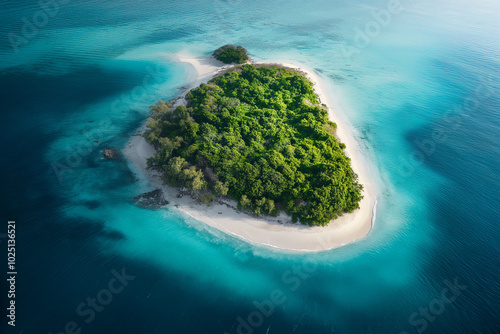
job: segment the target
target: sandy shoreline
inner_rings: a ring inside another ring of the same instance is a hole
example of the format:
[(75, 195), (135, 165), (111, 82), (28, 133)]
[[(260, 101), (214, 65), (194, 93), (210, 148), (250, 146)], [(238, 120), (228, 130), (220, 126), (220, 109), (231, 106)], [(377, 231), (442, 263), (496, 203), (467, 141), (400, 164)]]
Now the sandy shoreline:
[[(368, 163), (353, 136), (351, 127), (343, 116), (332, 108), (335, 104), (326, 92), (330, 92), (326, 83), (313, 71), (300, 65), (285, 63), (274, 63), (302, 71), (313, 82), (315, 90), (321, 101), (329, 107), (329, 119), (338, 124), (337, 135), (346, 145), (346, 153), (351, 159), (353, 170), (358, 174), (360, 183), (364, 186), (363, 197), (360, 203), (360, 209), (345, 215), (333, 221), (326, 227), (311, 227), (298, 224), (292, 224), (290, 217), (282, 213), (279, 217), (262, 217), (258, 218), (239, 212), (228, 206), (236, 207), (236, 201), (225, 201), (229, 205), (219, 204), (213, 204), (209, 206), (197, 204), (188, 196), (177, 198), (178, 190), (165, 185), (161, 179), (158, 172), (146, 170), (146, 159), (154, 154), (154, 148), (148, 144), (140, 134), (145, 130), (145, 124), (133, 135), (124, 149), (124, 155), (129, 160), (132, 170), (142, 179), (147, 180), (149, 189), (162, 188), (166, 198), (170, 203), (168, 207), (176, 208), (180, 211), (219, 230), (251, 243), (263, 245), (290, 251), (319, 251), (335, 248), (365, 237), (370, 231), (375, 218), (376, 200), (376, 190), (371, 178)], [(176, 59), (193, 67), (195, 75), (190, 76), (189, 89), (181, 95), (183, 97), (188, 91), (201, 83), (206, 82), (219, 73), (230, 67), (210, 57), (195, 58), (188, 55), (178, 54)]]

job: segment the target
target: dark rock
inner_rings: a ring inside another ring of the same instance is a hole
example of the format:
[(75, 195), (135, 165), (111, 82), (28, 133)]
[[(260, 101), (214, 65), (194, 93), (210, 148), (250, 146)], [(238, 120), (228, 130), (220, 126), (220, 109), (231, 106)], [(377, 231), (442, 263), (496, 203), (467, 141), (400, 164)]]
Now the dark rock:
[(139, 195), (134, 197), (134, 201), (137, 206), (150, 209), (158, 209), (170, 203), (164, 198), (163, 191), (160, 189), (156, 189), (156, 190)]
[(118, 158), (120, 154), (118, 150), (114, 149), (112, 149), (108, 146), (106, 146), (103, 152), (104, 157), (108, 159), (114, 159)]

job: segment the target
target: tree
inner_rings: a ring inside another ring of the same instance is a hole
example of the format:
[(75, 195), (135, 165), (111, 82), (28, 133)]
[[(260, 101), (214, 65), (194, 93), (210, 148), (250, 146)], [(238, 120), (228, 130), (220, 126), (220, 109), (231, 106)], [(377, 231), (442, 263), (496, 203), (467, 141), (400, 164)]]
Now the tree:
[(197, 170), (195, 166), (190, 166), (192, 167), (186, 168), (182, 171), (182, 178), (184, 182), (184, 183), (190, 191), (192, 193), (196, 192), (198, 190), (205, 188), (206, 184), (203, 174), (201, 170)]
[(172, 103), (168, 102), (164, 102), (160, 100), (156, 103), (157, 104), (150, 107), (150, 108), (152, 112), (152, 118), (159, 120), (164, 120), (168, 117), (172, 110)]
[(241, 46), (236, 46), (228, 44), (229, 45), (225, 45), (214, 51), (212, 55), (218, 60), (223, 62), (227, 64), (235, 63), (240, 64), (244, 63), (249, 60), (249, 58), (246, 49)]
[(181, 157), (174, 157), (169, 160), (168, 164), (163, 166), (164, 172), (164, 178), (166, 182), (170, 185), (175, 186), (179, 186), (183, 185), (184, 180), (182, 175), (183, 171), (188, 165), (187, 161)]
[(253, 212), (259, 216), (266, 213), (265, 206), (267, 199), (265, 198), (260, 198), (255, 201), (255, 206)]
[(242, 195), (238, 203), (238, 209), (250, 209), (251, 207), (251, 200), (247, 198), (247, 196), (246, 195)]
[(267, 199), (263, 206), (263, 210), (266, 215), (271, 215), (275, 216), (278, 213), (273, 200), (271, 199)]
[(216, 181), (214, 187), (214, 191), (217, 196), (226, 196), (229, 190), (227, 183), (223, 183), (220, 181)]

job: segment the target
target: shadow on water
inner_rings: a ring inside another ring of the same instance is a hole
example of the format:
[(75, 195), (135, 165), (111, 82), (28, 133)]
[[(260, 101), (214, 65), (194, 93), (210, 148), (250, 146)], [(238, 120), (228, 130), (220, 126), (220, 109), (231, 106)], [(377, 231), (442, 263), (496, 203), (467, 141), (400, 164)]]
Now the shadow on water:
[[(444, 279), (452, 280), (456, 278), (468, 287), (464, 294), (448, 312), (448, 316), (456, 322), (437, 322), (433, 325), (433, 330), (445, 332), (472, 332), (493, 333), (500, 320), (500, 315), (494, 311), (500, 309), (498, 297), (500, 290), (500, 249), (498, 245), (500, 214), (500, 148), (497, 137), (500, 132), (500, 121), (496, 112), (500, 107), (500, 101), (496, 95), (482, 97), (477, 107), (472, 110), (465, 110), (447, 117), (439, 118), (432, 123), (408, 133), (407, 139), (414, 150), (423, 154), (423, 164), (448, 180), (441, 186), (440, 191), (428, 195), (432, 210), (439, 247), (439, 253), (433, 255), (425, 271), (428, 279), (432, 277), (436, 289), (442, 288)], [(436, 129), (447, 136), (442, 142), (433, 140), (433, 133)], [(468, 321), (459, 321), (465, 317)], [(465, 93), (461, 96), (472, 96)], [(417, 141), (422, 144), (416, 146)]]

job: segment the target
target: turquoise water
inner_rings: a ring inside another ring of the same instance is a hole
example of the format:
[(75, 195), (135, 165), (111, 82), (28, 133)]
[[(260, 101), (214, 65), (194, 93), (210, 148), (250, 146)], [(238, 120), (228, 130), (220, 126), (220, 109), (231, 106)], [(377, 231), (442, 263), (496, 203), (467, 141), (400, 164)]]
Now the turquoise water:
[[(3, 218), (18, 221), (17, 327), (4, 326), (7, 333), (60, 333), (72, 320), (86, 333), (500, 333), (499, 297), (500, 147), (498, 139), (500, 127), (499, 71), (500, 49), (497, 1), (401, 1), (400, 7), (384, 1), (150, 1), (96, 1), (59, 3), (45, 20), (36, 1), (1, 3), (0, 80), (3, 154), (1, 204)], [(257, 61), (292, 61), (316, 69), (329, 83), (381, 182), (375, 227), (366, 239), (328, 252), (298, 255), (252, 246), (209, 228), (170, 209), (153, 211), (133, 206), (131, 198), (149, 188), (133, 174), (125, 160), (105, 161), (100, 159), (105, 144), (120, 149), (148, 115), (148, 106), (158, 99), (172, 99), (189, 84), (190, 68), (172, 61), (171, 55), (186, 50), (199, 57), (226, 43), (243, 44)], [(107, 288), (114, 271), (123, 270), (135, 277), (91, 318), (78, 312), (78, 306)], [(442, 293), (453, 299), (447, 283), (457, 281), (456, 300), (443, 302)], [(30, 30), (23, 18), (38, 25), (36, 33)], [(277, 300), (272, 312), (266, 301)], [(378, 13), (378, 25), (372, 12)]]

